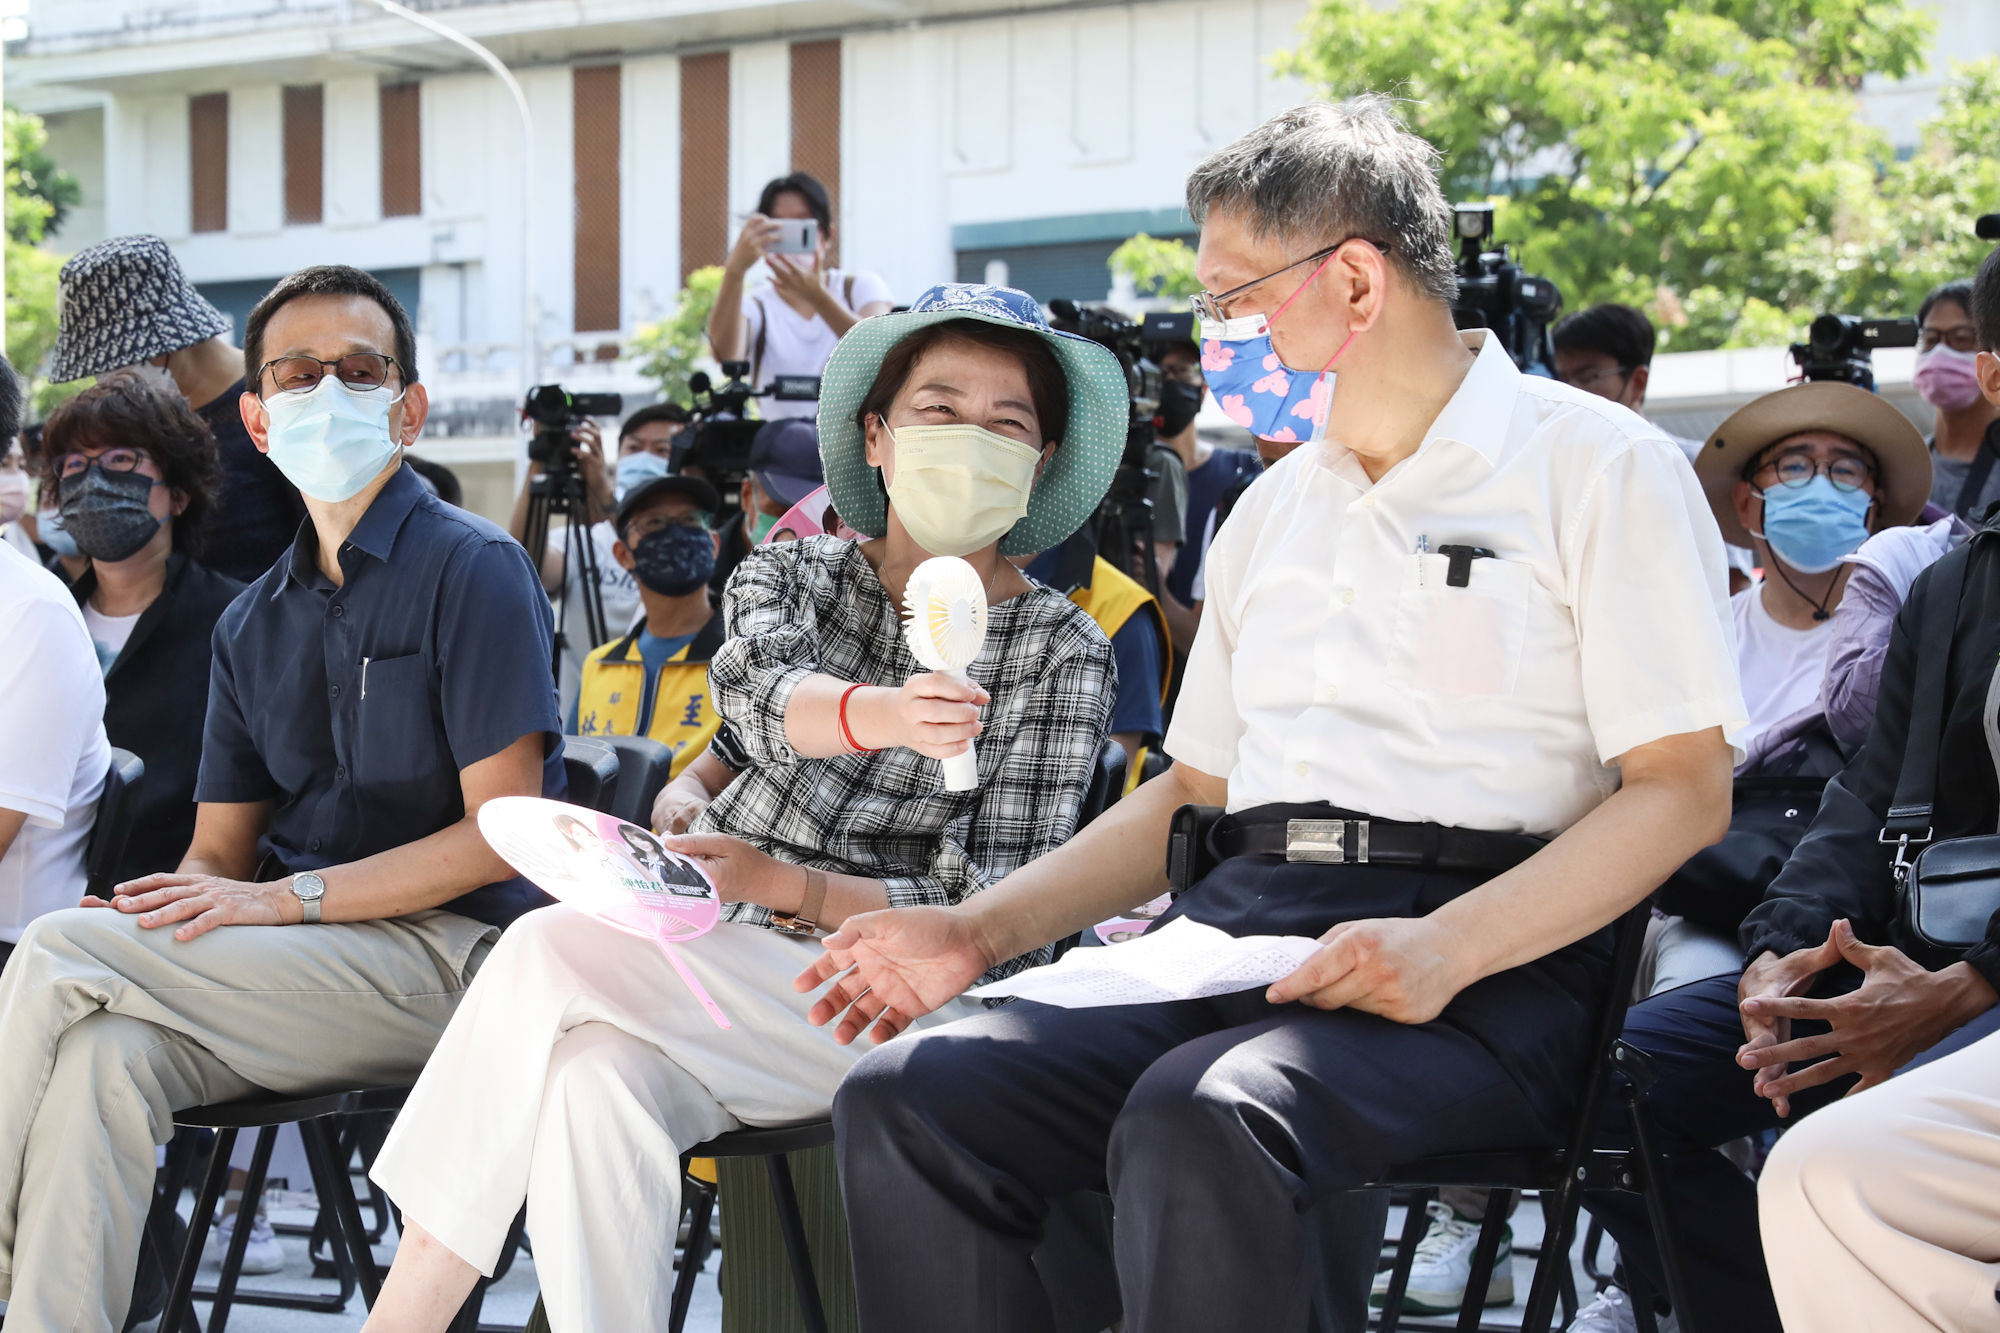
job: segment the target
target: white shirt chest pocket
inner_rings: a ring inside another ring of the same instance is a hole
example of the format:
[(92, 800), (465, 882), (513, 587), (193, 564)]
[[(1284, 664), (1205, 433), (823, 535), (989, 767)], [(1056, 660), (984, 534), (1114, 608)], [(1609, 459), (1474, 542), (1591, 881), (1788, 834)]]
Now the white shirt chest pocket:
[(1449, 586), (1450, 559), (1440, 554), (1407, 556), (1397, 606), (1395, 637), (1389, 667), (1391, 681), (1402, 687), (1449, 701), (1508, 696), (1515, 691), (1519, 678), (1533, 585), (1532, 571), (1524, 562), (1491, 557), (1470, 560), (1466, 587)]

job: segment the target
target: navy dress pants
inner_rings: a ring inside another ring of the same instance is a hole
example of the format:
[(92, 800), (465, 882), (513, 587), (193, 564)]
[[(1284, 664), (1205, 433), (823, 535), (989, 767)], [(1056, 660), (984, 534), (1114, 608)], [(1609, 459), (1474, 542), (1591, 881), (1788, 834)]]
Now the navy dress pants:
[[(1735, 1062), (1745, 1038), (1737, 1001), (1738, 974), (1709, 978), (1653, 997), (1629, 1010), (1623, 1037), (1653, 1057), (1657, 1078), (1648, 1101), (1664, 1162), (1662, 1197), (1684, 1269), (1695, 1326), (1707, 1333), (1782, 1333), (1761, 1248), (1755, 1182), (1713, 1148), (1783, 1126), (1770, 1101), (1753, 1092), (1753, 1074)], [(1664, 1277), (1643, 1199), (1633, 1194), (1592, 1191), (1585, 1205), (1619, 1244), (1621, 1259), (1657, 1292), (1665, 1292)], [(1912, 1064), (1923, 1064), (2000, 1028), (2000, 1009), (1994, 1009), (1927, 1052)], [(1604, 1148), (1629, 1148), (1629, 1119), (1621, 1096), (1607, 1098), (1598, 1141)], [(1791, 1097), (1793, 1119), (1843, 1096), (1855, 1081), (1851, 1076)], [(1854, 989), (1860, 973), (1842, 966), (1828, 972), (1812, 993), (1827, 996)], [(1794, 1023), (1794, 1037), (1826, 1030), (1823, 1024)]]
[[(1259, 990), (1194, 1001), (1070, 1010), (1020, 1002), (914, 1037), (898, 1038), (863, 1059), (845, 1080), (833, 1107), (863, 1328), (870, 1333), (1046, 1333), (1052, 1326), (1047, 1294), (1031, 1261), (1052, 1198), (1080, 1190), (1109, 1191), (1116, 1209), (1115, 1259), (1127, 1333), (1304, 1330), (1321, 1260), (1309, 1214), (1322, 1199), (1375, 1182), (1393, 1165), (1436, 1153), (1555, 1146), (1564, 1139), (1585, 1068), (1592, 1020), (1610, 968), (1608, 931), (1541, 960), (1474, 984), (1431, 1023), (1407, 1026), (1359, 1012), (1268, 1005)], [(1486, 877), (1380, 866), (1317, 867), (1252, 856), (1227, 861), (1170, 912), (1242, 933), (1319, 934), (1340, 920), (1423, 915)]]

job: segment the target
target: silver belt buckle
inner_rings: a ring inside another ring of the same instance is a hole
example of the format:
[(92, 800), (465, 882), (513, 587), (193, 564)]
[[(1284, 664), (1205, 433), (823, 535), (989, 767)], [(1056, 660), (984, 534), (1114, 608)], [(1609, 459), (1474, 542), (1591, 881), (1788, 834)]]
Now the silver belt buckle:
[(1353, 831), (1354, 864), (1369, 862), (1369, 820), (1328, 820), (1294, 819), (1287, 822), (1286, 861), (1296, 863), (1345, 864), (1350, 860), (1347, 850), (1349, 831)]

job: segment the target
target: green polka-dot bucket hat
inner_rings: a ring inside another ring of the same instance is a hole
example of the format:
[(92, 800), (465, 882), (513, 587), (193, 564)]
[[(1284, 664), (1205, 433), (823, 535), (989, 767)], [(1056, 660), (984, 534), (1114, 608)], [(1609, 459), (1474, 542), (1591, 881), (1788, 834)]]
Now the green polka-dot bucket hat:
[(1129, 411), (1126, 379), (1111, 351), (1087, 339), (1052, 329), (1035, 298), (1019, 290), (976, 284), (942, 284), (925, 291), (908, 310), (861, 320), (839, 341), (824, 370), (818, 412), (820, 450), (831, 501), (844, 522), (868, 537), (880, 536), (886, 529), (887, 501), (867, 454), (857, 414), (888, 351), (917, 330), (945, 321), (968, 320), (1031, 331), (1048, 342), (1066, 374), (1070, 399), (1067, 431), (1033, 488), (1025, 516), (1000, 541), (1002, 555), (1033, 555), (1056, 546), (1075, 533), (1099, 506), (1118, 466), (1126, 440)]

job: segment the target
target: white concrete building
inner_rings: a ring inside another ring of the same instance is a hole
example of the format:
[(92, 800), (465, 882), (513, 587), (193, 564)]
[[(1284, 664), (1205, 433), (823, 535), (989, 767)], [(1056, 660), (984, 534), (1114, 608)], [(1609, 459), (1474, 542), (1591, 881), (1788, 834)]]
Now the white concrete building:
[[(833, 189), (842, 261), (882, 273), (903, 299), (938, 281), (998, 273), (1043, 298), (1104, 296), (1108, 251), (1135, 231), (1189, 235), (1178, 190), (1192, 163), (1304, 93), (1271, 76), (1270, 55), (1293, 44), (1306, 0), (1148, 0), (1127, 4), (901, 0), (413, 0), (412, 4), (491, 47), (518, 74), (534, 119), (532, 254), (522, 254), (521, 136), (513, 103), (499, 81), (460, 50), (358, 0), (32, 0), (26, 37), (7, 48), (7, 99), (46, 118), (52, 155), (81, 179), (86, 200), (53, 243), (66, 253), (107, 236), (147, 230), (169, 239), (194, 282), (238, 321), (274, 279), (309, 262), (354, 262), (382, 276), (417, 316), (425, 373), (440, 404), (430, 452), (475, 476), (515, 453), (510, 411), (522, 380), (521, 309), (527, 287), (545, 375), (579, 388), (645, 389), (616, 351), (637, 325), (671, 309), (685, 271), (720, 260), (765, 180), (795, 168), (813, 171)], [(491, 513), (501, 500), (492, 474), (470, 500)]]
[[(25, 34), (6, 47), (7, 100), (46, 117), (52, 155), (82, 181), (84, 200), (51, 245), (66, 253), (106, 236), (146, 230), (168, 238), (194, 281), (238, 321), (275, 278), (308, 262), (349, 261), (380, 274), (417, 315), (425, 375), (439, 404), (427, 451), (462, 470), (475, 508), (503, 512), (518, 446), (511, 415), (523, 378), (522, 313), (526, 291), (543, 373), (580, 389), (648, 390), (618, 350), (636, 326), (671, 309), (685, 271), (720, 260), (764, 181), (796, 167), (816, 173), (834, 190), (842, 261), (882, 273), (904, 299), (939, 280), (997, 275), (1044, 298), (1106, 294), (1105, 255), (1132, 232), (1189, 235), (1179, 188), (1192, 163), (1304, 92), (1271, 75), (1270, 56), (1292, 45), (1308, 0), (408, 0), (415, 7), (488, 45), (520, 76), (534, 123), (532, 253), (523, 254), (522, 146), (513, 103), (497, 79), (460, 50), (359, 0), (30, 0)], [(1775, 351), (1662, 357), (1652, 404), (1671, 429), (1702, 434), (1736, 402), (1785, 381), (1785, 357)], [(1916, 79), (1866, 90), (1867, 113), (1907, 146), (1932, 110), (1950, 61), (2000, 50), (2000, 7), (1987, 0), (1941, 0), (1931, 68)], [(1885, 392), (1910, 400), (1904, 362), (1886, 357), (1878, 367)]]

